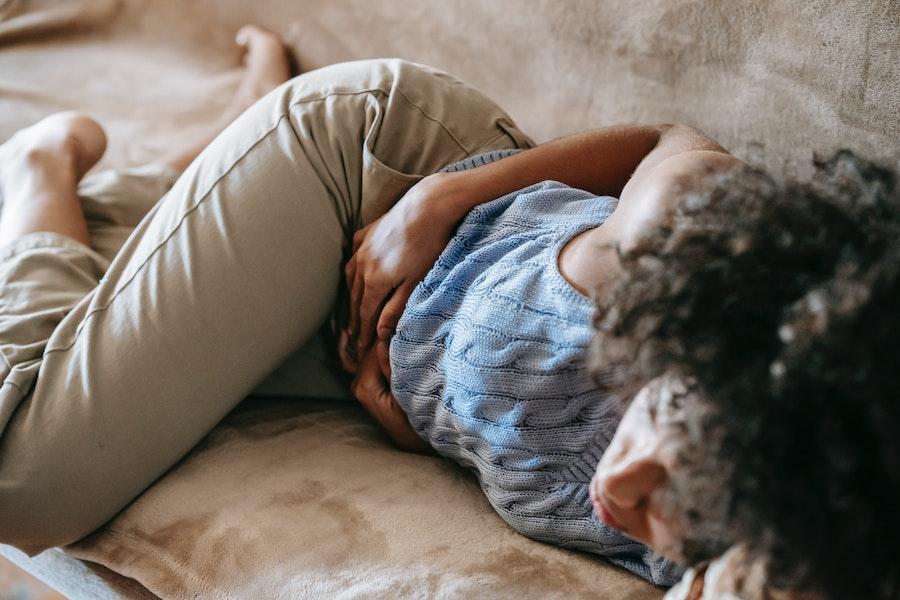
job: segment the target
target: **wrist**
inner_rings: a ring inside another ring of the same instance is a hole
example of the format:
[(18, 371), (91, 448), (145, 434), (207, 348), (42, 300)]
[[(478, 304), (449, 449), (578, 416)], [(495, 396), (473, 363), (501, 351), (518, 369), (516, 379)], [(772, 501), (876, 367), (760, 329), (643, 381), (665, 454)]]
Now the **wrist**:
[(486, 200), (478, 195), (480, 190), (478, 179), (473, 172), (463, 171), (451, 173), (437, 173), (427, 176), (424, 181), (430, 187), (430, 191), (427, 195), (431, 201), (428, 208), (436, 214), (455, 223), (461, 221), (470, 210)]

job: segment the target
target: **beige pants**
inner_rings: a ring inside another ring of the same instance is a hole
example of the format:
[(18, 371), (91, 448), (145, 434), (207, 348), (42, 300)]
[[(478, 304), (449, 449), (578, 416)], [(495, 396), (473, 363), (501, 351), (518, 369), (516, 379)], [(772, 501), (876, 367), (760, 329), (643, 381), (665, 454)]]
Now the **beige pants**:
[(411, 184), (449, 163), (481, 151), (532, 145), (503, 111), (482, 94), (443, 73), (399, 60), (344, 63), (302, 75), (271, 92), (218, 137), (175, 182), (172, 174), (150, 170), (102, 174), (85, 181), (80, 189), (91, 227), (94, 249), (57, 234), (34, 232), (0, 249), (0, 373), (0, 541), (32, 553), (79, 539), (112, 517), (192, 448), (226, 414), (318, 332), (335, 304), (343, 260), (353, 231), (382, 215)]

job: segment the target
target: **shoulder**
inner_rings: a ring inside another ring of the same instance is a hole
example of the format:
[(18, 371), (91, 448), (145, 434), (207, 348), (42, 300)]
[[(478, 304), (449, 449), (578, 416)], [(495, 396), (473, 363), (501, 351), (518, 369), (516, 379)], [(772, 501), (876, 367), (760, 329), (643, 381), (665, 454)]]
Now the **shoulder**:
[(698, 130), (686, 125), (665, 125), (657, 147), (643, 159), (634, 172), (622, 192), (623, 199), (634, 193), (645, 194), (649, 192), (667, 193), (690, 184), (695, 180), (718, 171), (730, 169), (741, 163), (739, 160), (724, 149), (721, 145)]
[(662, 130), (658, 144), (641, 162), (632, 175), (622, 192), (623, 199), (637, 189), (642, 193), (651, 189), (659, 191), (667, 191), (673, 187), (689, 183), (692, 178), (701, 177), (714, 171), (730, 168), (740, 163), (738, 159), (731, 155), (718, 143), (693, 127), (681, 124), (668, 124), (659, 126)]
[(648, 232), (666, 224), (672, 217), (678, 202), (684, 191), (696, 186), (703, 179), (736, 167), (742, 163), (735, 157), (720, 149), (697, 148), (674, 153), (658, 161), (647, 169), (637, 171), (623, 190), (620, 201), (619, 225), (622, 231), (620, 246), (624, 252), (640, 244)]
[(727, 152), (714, 150), (692, 150), (679, 153), (665, 159), (655, 166), (653, 170), (646, 174), (647, 179), (662, 187), (668, 187), (688, 185), (698, 178), (708, 176), (717, 172), (733, 168), (742, 162)]
[(697, 186), (704, 179), (734, 168), (742, 163), (735, 157), (723, 151), (707, 150), (691, 150), (676, 154), (659, 162), (654, 168), (644, 173), (640, 179), (633, 180), (634, 184), (631, 188), (623, 191), (623, 201), (627, 201), (629, 192), (643, 197), (644, 202), (662, 203), (661, 208), (670, 208), (669, 204), (675, 200), (681, 191)]

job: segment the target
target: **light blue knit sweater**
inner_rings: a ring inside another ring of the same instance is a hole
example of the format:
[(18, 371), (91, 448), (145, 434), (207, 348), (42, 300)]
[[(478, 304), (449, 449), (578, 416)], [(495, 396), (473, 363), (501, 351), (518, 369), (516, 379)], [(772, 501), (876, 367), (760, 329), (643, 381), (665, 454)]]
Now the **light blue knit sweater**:
[[(561, 246), (576, 234), (603, 222), (614, 211), (616, 200), (546, 181), (472, 209), (430, 272), (411, 296), (390, 347), (393, 392), (415, 430), (440, 453), (475, 471), (491, 505), (514, 528), (530, 538), (599, 554), (657, 584), (673, 584), (678, 578), (677, 568), (594, 517), (588, 491), (589, 481), (619, 422), (615, 402), (594, 385), (586, 361), (594, 303), (574, 289), (561, 275), (556, 263)], [(505, 156), (508, 152), (470, 158), (446, 170), (469, 168)]]

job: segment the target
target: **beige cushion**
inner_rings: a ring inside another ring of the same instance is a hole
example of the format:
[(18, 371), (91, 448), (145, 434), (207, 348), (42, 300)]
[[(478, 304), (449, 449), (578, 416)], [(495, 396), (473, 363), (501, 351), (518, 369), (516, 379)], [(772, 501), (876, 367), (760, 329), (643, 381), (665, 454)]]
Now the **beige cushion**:
[(490, 508), (472, 475), (441, 458), (403, 453), (393, 448), (356, 404), (337, 400), (250, 399), (241, 405), (184, 460), (103, 529), (66, 550), (70, 555), (99, 563), (136, 581), (163, 598), (260, 598), (283, 599), (305, 597), (378, 598), (415, 597), (604, 598), (654, 599), (663, 596), (658, 589), (596, 558), (527, 540), (507, 526)]

